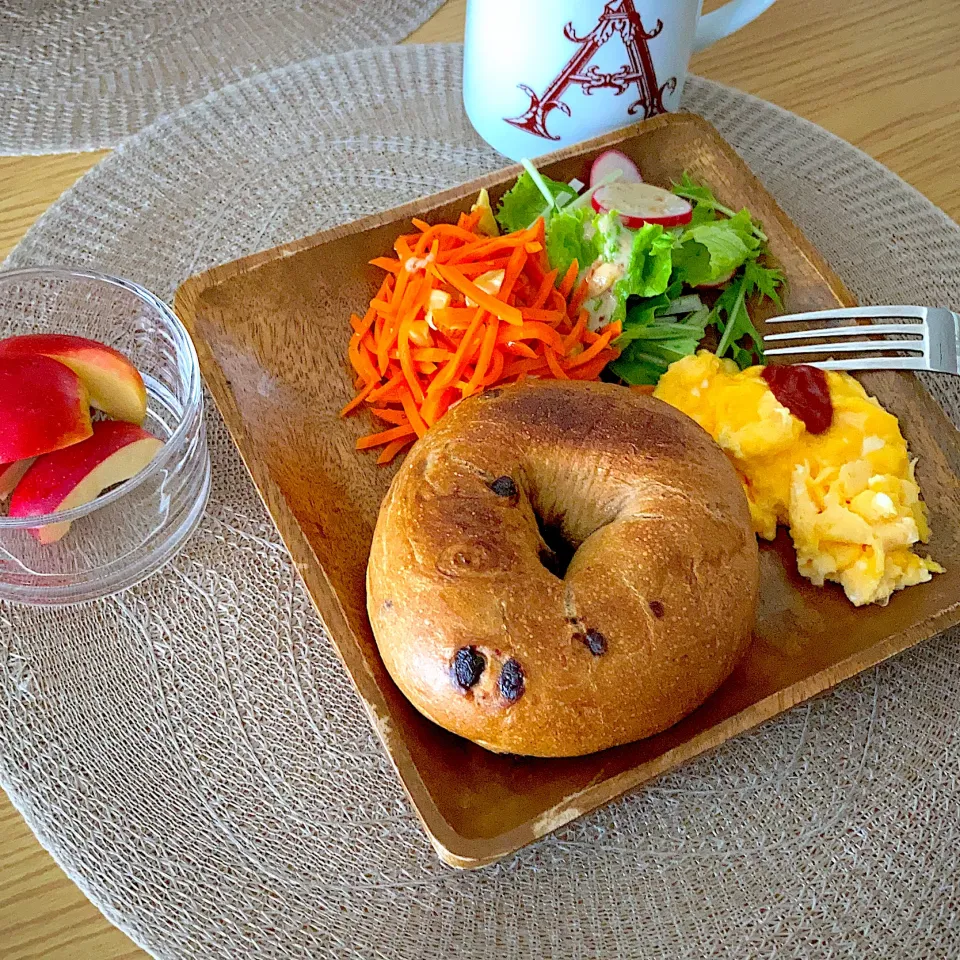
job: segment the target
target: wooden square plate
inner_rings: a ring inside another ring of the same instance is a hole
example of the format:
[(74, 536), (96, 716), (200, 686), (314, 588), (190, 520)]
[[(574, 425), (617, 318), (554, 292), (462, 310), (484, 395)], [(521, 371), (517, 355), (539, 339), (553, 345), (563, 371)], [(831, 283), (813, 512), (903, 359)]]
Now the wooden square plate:
[[(355, 452), (354, 443), (370, 427), (366, 413), (343, 421), (337, 412), (354, 394), (345, 363), (351, 311), (362, 312), (380, 279), (368, 260), (388, 252), (413, 215), (432, 221), (453, 219), (486, 186), (495, 201), (520, 172), (515, 166), (428, 198), (224, 265), (188, 280), (177, 293), (176, 309), (194, 337), (205, 379), (368, 711), (370, 717), (441, 859), (458, 867), (488, 864), (596, 807), (960, 620), (960, 436), (913, 376), (883, 373), (863, 378), (866, 385), (901, 421), (912, 450), (920, 459), (920, 480), (931, 510), (931, 554), (948, 569), (929, 583), (897, 594), (887, 606), (855, 610), (836, 587), (817, 589), (799, 577), (788, 536), (762, 548), (761, 602), (753, 647), (728, 682), (697, 711), (663, 735), (575, 760), (537, 760), (494, 755), (435, 726), (412, 709), (383, 668), (365, 611), (365, 567), (379, 505), (396, 468), (377, 468), (374, 455)], [(733, 208), (748, 207), (762, 222), (789, 281), (789, 312), (853, 304), (850, 293), (732, 149), (707, 122), (693, 115), (663, 116), (560, 152), (541, 163), (545, 174), (564, 181), (584, 174), (585, 159), (614, 144), (635, 160), (648, 180), (666, 186), (687, 170)]]

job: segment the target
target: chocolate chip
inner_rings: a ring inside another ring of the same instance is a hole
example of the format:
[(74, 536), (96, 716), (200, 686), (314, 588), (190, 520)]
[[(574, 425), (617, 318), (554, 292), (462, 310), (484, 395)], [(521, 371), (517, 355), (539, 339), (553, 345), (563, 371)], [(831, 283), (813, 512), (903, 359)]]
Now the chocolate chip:
[(389, 611), (393, 609), (394, 603), (392, 599), (384, 599), (381, 605), (381, 611), (384, 612)]
[(649, 602), (650, 610), (657, 619), (663, 619), (665, 612), (665, 608), (663, 602), (659, 600), (654, 600)]
[(492, 492), (499, 497), (507, 497), (512, 498), (517, 496), (518, 492), (517, 485), (511, 477), (505, 475), (499, 477), (492, 481), (489, 485)]
[(468, 689), (474, 686), (480, 679), (486, 664), (486, 658), (478, 652), (474, 646), (464, 646), (457, 651), (454, 658), (454, 677), (457, 685), (463, 689)]
[(599, 631), (594, 629), (588, 629), (585, 634), (576, 634), (577, 638), (583, 641), (593, 656), (601, 656), (607, 652), (608, 644), (607, 640), (603, 634)]
[(512, 658), (506, 661), (502, 666), (498, 682), (499, 691), (504, 698), (512, 703), (516, 701), (524, 694), (525, 683), (524, 672), (519, 662)]

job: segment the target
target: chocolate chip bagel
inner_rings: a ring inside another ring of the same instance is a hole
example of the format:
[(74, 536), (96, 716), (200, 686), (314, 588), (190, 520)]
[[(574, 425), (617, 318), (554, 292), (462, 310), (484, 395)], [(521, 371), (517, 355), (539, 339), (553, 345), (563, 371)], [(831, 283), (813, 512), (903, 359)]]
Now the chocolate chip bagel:
[(415, 707), (439, 725), (495, 751), (547, 757), (580, 755), (646, 737), (670, 727), (700, 704), (726, 679), (750, 642), (758, 593), (758, 554), (745, 496), (733, 467), (713, 440), (691, 419), (661, 401), (604, 383), (536, 381), (471, 397), (452, 410), (412, 448), (381, 506), (366, 577), (369, 615), (386, 668)]

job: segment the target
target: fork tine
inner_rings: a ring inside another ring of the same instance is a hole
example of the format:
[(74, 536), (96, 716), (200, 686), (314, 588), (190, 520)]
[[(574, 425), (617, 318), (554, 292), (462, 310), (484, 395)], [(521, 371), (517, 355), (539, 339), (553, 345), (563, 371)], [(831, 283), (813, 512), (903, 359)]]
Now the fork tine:
[(871, 324), (840, 327), (817, 328), (765, 335), (764, 342), (784, 341), (816, 338), (839, 337), (854, 335), (859, 336), (879, 334), (890, 335), (888, 334), (905, 335), (912, 334), (923, 335), (926, 327), (921, 324)]
[(923, 357), (897, 357), (893, 358), (881, 357), (867, 357), (842, 360), (836, 360), (820, 362), (811, 365), (824, 370), (844, 371), (851, 370), (928, 370), (929, 368)]
[(925, 320), (928, 312), (928, 308), (915, 306), (873, 306), (865, 307), (844, 308), (774, 317), (764, 321), (768, 323), (817, 322), (845, 319), (864, 319), (895, 318)]
[(895, 351), (907, 351), (916, 352), (921, 354), (925, 353), (925, 347), (922, 341), (910, 340), (912, 341), (856, 341), (825, 344), (808, 344), (777, 348), (764, 351), (769, 356), (775, 356), (864, 352)]

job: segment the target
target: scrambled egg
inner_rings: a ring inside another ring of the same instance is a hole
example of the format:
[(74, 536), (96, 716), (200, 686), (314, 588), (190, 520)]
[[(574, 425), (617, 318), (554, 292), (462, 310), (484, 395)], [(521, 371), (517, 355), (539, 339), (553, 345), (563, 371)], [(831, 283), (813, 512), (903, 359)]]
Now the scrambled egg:
[(930, 580), (932, 573), (944, 571), (934, 560), (917, 556), (912, 546), (929, 538), (927, 512), (897, 419), (866, 393), (859, 382), (845, 373), (826, 372), (834, 413), (833, 424), (824, 432), (815, 436), (778, 401), (764, 379), (759, 365), (740, 372), (735, 364), (705, 351), (675, 362), (660, 381), (654, 395), (690, 415), (714, 437), (733, 462), (745, 486), (756, 534), (773, 540), (778, 523), (788, 526), (796, 548), (800, 573), (818, 586), (829, 580), (840, 583), (853, 604), (886, 603), (895, 590)]

